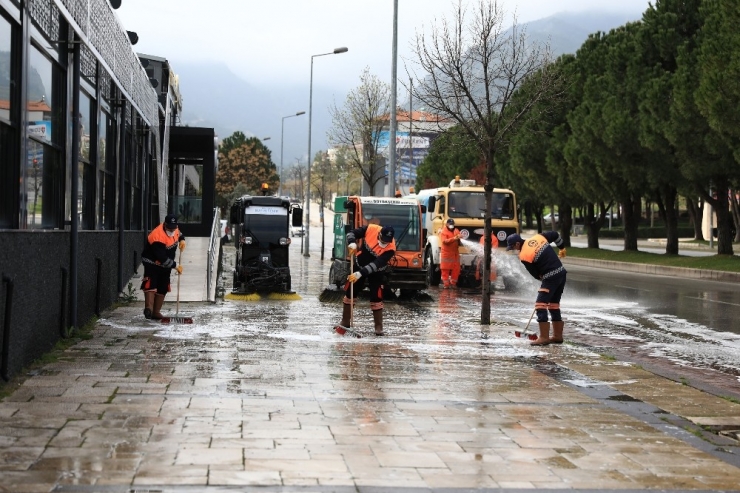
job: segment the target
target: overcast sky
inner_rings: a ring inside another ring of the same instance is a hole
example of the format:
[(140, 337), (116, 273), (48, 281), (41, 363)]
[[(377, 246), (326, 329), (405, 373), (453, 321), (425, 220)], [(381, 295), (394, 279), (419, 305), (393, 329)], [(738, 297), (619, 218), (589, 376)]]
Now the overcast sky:
[[(333, 81), (354, 88), (364, 67), (369, 66), (372, 73), (389, 82), (391, 73), (393, 14), (393, 0), (124, 0), (117, 12), (126, 29), (137, 32), (139, 40), (135, 51), (174, 59), (213, 59), (225, 61), (233, 71), (249, 82), (281, 84), (288, 79), (294, 81), (309, 80), (311, 55), (329, 52), (338, 47), (346, 47), (350, 50), (344, 54), (314, 60), (314, 83)], [(648, 0), (506, 0), (498, 3), (511, 15), (516, 12), (519, 24), (564, 11), (607, 10), (622, 12), (643, 12), (648, 6)], [(456, 2), (452, 0), (398, 0), (398, 57), (409, 57), (411, 44), (417, 31), (427, 28), (440, 18), (449, 17)], [(404, 76), (403, 61), (399, 59), (398, 77)]]
[[(295, 86), (304, 83), (308, 94), (311, 56), (333, 51), (336, 47), (348, 47), (348, 53), (314, 59), (314, 86), (332, 86), (338, 103), (344, 101), (345, 94), (359, 85), (359, 77), (366, 66), (374, 76), (391, 83), (394, 0), (122, 0), (122, 5), (116, 12), (124, 28), (138, 34), (140, 40), (134, 48), (137, 52), (164, 57), (171, 61), (177, 74), (177, 60), (222, 60), (236, 74), (252, 85), (278, 88), (282, 84)], [(405, 81), (404, 60), (412, 54), (410, 47), (417, 33), (429, 29), (438, 20), (451, 17), (456, 0), (398, 0), (398, 78)], [(519, 24), (546, 17), (559, 12), (592, 10), (622, 12), (643, 12), (649, 6), (649, 0), (505, 0), (499, 3), (511, 17), (515, 13)], [(314, 112), (327, 110), (314, 106)], [(399, 95), (404, 92), (399, 83)]]

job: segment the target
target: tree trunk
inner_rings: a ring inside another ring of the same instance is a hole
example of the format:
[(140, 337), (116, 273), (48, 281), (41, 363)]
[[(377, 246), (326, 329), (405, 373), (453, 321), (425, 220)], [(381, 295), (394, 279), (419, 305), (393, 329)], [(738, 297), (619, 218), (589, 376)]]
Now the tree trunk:
[(731, 209), (733, 222), (735, 231), (734, 242), (740, 242), (740, 204), (738, 195), (740, 192), (736, 190), (733, 190), (731, 196)]
[(730, 205), (728, 199), (729, 182), (725, 176), (714, 180), (717, 192), (717, 196), (710, 201), (717, 215), (718, 242), (718, 254), (729, 255), (733, 255), (733, 248), (732, 243), (734, 238), (732, 217), (729, 208)]
[(695, 200), (689, 197), (686, 197), (686, 201), (687, 211), (689, 215), (694, 231), (694, 240), (702, 240), (703, 238), (702, 229), (701, 225), (703, 214), (703, 207), (696, 206)]
[(595, 208), (594, 203), (589, 202), (586, 206), (586, 212), (584, 218), (584, 227), (586, 231), (588, 248), (592, 248), (599, 249), (599, 241), (598, 236), (601, 225), (598, 220), (595, 219)]
[(640, 215), (639, 199), (635, 201), (629, 193), (622, 198), (621, 202), (624, 214), (623, 213), (624, 235), (624, 251), (638, 251), (637, 238), (637, 233)]
[(563, 241), (563, 247), (571, 247), (571, 237), (570, 233), (573, 225), (572, 211), (573, 213), (572, 207), (568, 204), (560, 204), (558, 207), (560, 222), (560, 234)]
[(677, 198), (677, 190), (673, 186), (665, 185), (660, 191), (664, 208), (661, 212), (665, 223), (666, 231), (666, 254), (678, 255), (679, 251), (678, 226), (678, 216), (675, 205)]

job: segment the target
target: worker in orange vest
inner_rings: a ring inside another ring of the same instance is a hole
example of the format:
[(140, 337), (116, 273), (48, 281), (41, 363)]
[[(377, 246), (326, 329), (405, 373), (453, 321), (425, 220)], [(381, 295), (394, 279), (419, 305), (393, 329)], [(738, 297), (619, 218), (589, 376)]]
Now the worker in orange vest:
[(441, 246), (440, 257), (440, 264), (441, 276), (444, 288), (456, 287), (460, 272), (460, 263), (459, 248), (461, 235), (459, 230), (455, 226), (454, 219), (451, 218), (447, 220), (445, 227), (439, 232)]

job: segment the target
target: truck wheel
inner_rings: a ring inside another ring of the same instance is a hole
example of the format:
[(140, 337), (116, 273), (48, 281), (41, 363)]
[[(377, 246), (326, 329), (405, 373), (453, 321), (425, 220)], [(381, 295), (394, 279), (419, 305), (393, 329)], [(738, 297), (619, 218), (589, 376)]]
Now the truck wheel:
[(425, 254), (424, 267), (425, 265), (428, 284), (430, 286), (438, 286), (441, 281), (441, 272), (438, 265), (434, 264), (432, 255), (431, 250), (427, 250)]

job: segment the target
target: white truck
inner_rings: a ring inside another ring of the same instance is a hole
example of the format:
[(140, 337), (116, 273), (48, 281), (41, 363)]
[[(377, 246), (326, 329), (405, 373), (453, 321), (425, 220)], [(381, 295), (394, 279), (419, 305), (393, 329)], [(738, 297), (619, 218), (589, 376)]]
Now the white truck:
[[(455, 225), (460, 231), (462, 239), (474, 242), (477, 246), (484, 233), (485, 193), (483, 186), (477, 186), (474, 180), (461, 180), (458, 176), (446, 187), (421, 190), (416, 194), (416, 198), (426, 209), (424, 225), (429, 232), (424, 253), (424, 262), (430, 286), (438, 286), (441, 280), (440, 261), (440, 242), (439, 233), (449, 218), (455, 219)], [(505, 247), (506, 237), (510, 234), (520, 232), (515, 193), (511, 190), (494, 188), (491, 212), (491, 222), (492, 230), (501, 245)], [(479, 284), (475, 275), (477, 268), (475, 260), (480, 253), (477, 249), (472, 249), (463, 245), (460, 249), (461, 271), (457, 286), (475, 286)]]

